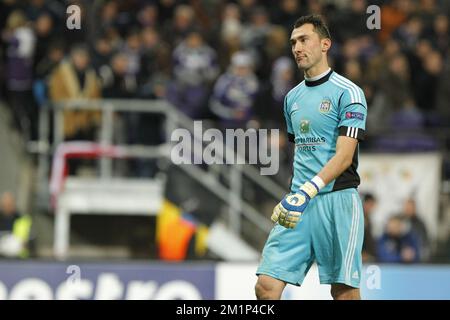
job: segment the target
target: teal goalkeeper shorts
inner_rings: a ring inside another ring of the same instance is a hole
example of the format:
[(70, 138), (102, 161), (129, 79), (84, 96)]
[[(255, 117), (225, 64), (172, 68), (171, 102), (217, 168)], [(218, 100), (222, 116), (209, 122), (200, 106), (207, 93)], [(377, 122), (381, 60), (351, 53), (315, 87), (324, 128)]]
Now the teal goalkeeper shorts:
[(294, 229), (288, 229), (276, 223), (270, 233), (262, 253), (262, 258), (256, 273), (257, 275), (264, 274), (294, 285), (301, 285), (313, 262), (317, 263), (319, 272), (320, 284), (326, 284), (341, 283), (359, 289), (362, 266), (362, 258), (361, 254), (364, 234), (364, 221), (362, 205), (356, 189), (352, 188), (318, 195), (311, 200), (302, 216), (300, 221)]

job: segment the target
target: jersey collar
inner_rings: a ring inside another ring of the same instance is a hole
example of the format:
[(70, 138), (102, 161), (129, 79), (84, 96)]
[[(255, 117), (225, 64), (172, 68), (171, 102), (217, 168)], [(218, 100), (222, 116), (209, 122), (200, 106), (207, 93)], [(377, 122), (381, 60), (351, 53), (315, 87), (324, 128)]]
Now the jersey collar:
[(330, 77), (333, 71), (334, 70), (329, 69), (325, 75), (321, 76), (319, 75), (317, 80), (317, 77), (311, 78), (312, 79), (305, 78), (305, 85), (311, 87), (316, 86), (326, 82)]

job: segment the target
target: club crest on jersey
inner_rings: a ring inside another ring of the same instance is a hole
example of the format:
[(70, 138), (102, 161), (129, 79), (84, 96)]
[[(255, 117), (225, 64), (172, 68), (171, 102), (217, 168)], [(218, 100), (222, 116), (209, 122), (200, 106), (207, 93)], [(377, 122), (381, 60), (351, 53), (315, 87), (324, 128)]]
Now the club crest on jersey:
[(301, 120), (300, 125), (300, 132), (303, 133), (309, 133), (310, 131), (310, 120)]
[(331, 109), (331, 101), (327, 99), (326, 99), (322, 101), (319, 107), (320, 114), (321, 113), (329, 113)]

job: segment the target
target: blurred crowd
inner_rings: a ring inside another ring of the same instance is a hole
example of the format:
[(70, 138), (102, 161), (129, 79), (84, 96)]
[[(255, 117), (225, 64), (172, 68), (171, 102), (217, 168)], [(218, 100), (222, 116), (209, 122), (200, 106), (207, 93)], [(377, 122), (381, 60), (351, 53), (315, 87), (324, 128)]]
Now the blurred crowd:
[[(333, 40), (329, 61), (333, 69), (362, 87), (368, 100), (367, 139), (361, 147), (389, 151), (422, 151), (449, 148), (450, 108), (450, 62), (449, 57), (450, 35), (450, 1), (440, 0), (196, 0), (65, 0), (0, 0), (0, 99), (7, 102), (12, 114), (11, 126), (29, 140), (37, 139), (37, 120), (40, 109), (49, 101), (86, 98), (167, 99), (179, 110), (194, 119), (208, 119), (216, 122), (218, 128), (285, 128), (282, 107), (285, 94), (304, 78), (292, 59), (289, 38), (294, 23), (300, 16), (311, 13), (322, 14), (328, 22)], [(389, 262), (402, 261), (408, 262), (421, 261), (428, 255), (426, 232), (414, 218), (414, 202), (408, 202), (402, 215), (390, 219), (382, 238), (370, 241), (366, 258)], [(94, 140), (96, 136), (101, 114), (90, 111), (66, 111), (64, 117), (64, 134), (66, 140)], [(157, 143), (161, 119), (153, 116), (137, 117), (127, 115), (124, 119), (128, 142)], [(381, 7), (381, 30), (370, 30), (367, 26), (367, 6), (374, 4)], [(66, 8), (73, 3), (81, 7), (81, 29), (68, 29)], [(285, 137), (281, 135), (280, 139), (283, 167), (290, 168), (290, 159)], [(289, 169), (278, 178), (288, 182)], [(450, 164), (446, 172), (450, 177)]]
[[(366, 26), (368, 1), (364, 0), (339, 1), (297, 0), (266, 1), (250, 0), (190, 0), (182, 1), (122, 0), (74, 1), (36, 0), (1, 0), (0, 4), (1, 58), (1, 91), (11, 107), (14, 115), (14, 127), (32, 138), (36, 137), (36, 120), (39, 107), (49, 100), (57, 101), (69, 98), (109, 98), (150, 99), (165, 98), (190, 117), (213, 119), (225, 127), (259, 126), (285, 128), (281, 110), (283, 97), (302, 77), (290, 56), (289, 37), (294, 22), (299, 16), (310, 13), (324, 14), (334, 39), (330, 56), (333, 69), (359, 84), (364, 89), (369, 105), (368, 134), (390, 131), (448, 126), (450, 122), (447, 103), (450, 99), (449, 34), (449, 2), (436, 0), (399, 0), (369, 1), (381, 7), (381, 30), (369, 30)], [(69, 139), (91, 139), (100, 117), (95, 113), (72, 112), (66, 115), (65, 135)], [(373, 139), (374, 147), (412, 150), (427, 150), (439, 147), (435, 138), (417, 134), (412, 140)], [(81, 29), (69, 30), (66, 26), (66, 9), (71, 3), (81, 7)]]
[(385, 225), (384, 230), (381, 236), (377, 238), (373, 234), (372, 222), (374, 209), (377, 205), (377, 199), (371, 193), (363, 195), (364, 224), (364, 236), (362, 256), (365, 263), (372, 262), (395, 263), (410, 263), (429, 262), (431, 258), (431, 251), (432, 251), (430, 239), (425, 223), (418, 214), (415, 201), (414, 199), (407, 199), (404, 203), (402, 210), (396, 214), (391, 215)]

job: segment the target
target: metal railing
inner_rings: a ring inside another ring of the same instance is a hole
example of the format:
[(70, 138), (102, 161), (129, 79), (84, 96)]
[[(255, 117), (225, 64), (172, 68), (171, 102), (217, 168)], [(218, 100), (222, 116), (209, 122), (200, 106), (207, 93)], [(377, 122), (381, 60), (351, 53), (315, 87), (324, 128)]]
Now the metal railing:
[[(48, 180), (51, 156), (60, 142), (64, 141), (63, 114), (64, 110), (84, 109), (102, 111), (102, 119), (100, 129), (100, 144), (109, 145), (113, 143), (113, 125), (115, 112), (138, 112), (160, 114), (164, 116), (163, 126), (165, 134), (165, 142), (157, 146), (129, 145), (121, 146), (126, 152), (129, 157), (146, 158), (159, 158), (170, 159), (171, 144), (170, 139), (173, 130), (177, 128), (185, 128), (189, 130), (196, 141), (202, 141), (202, 137), (196, 136), (193, 120), (181, 113), (166, 101), (156, 100), (105, 100), (90, 101), (80, 100), (47, 105), (41, 109), (39, 128), (39, 141), (32, 144), (30, 150), (39, 155), (38, 162), (38, 188), (41, 194), (42, 203), (49, 204)], [(267, 216), (258, 211), (254, 205), (243, 199), (244, 182), (251, 181), (265, 191), (267, 195), (277, 201), (287, 192), (271, 179), (260, 175), (257, 168), (251, 165), (221, 165), (209, 166), (181, 165), (179, 166), (188, 176), (224, 202), (228, 207), (228, 223), (231, 229), (237, 234), (241, 232), (244, 218), (259, 230), (266, 233), (270, 231), (272, 224)], [(450, 155), (449, 145), (450, 129), (449, 127), (423, 131), (438, 141), (439, 150), (448, 160)], [(441, 206), (443, 213), (442, 221), (448, 221), (448, 196), (450, 188), (449, 181), (443, 181), (441, 191)], [(109, 159), (102, 159), (100, 163), (100, 177), (107, 179), (111, 176), (111, 164)], [(218, 156), (225, 158), (225, 153), (230, 153), (235, 157), (240, 157), (225, 144), (224, 147), (225, 151), (221, 154), (220, 148)], [(51, 117), (53, 117), (53, 141), (50, 142), (50, 127)], [(401, 135), (416, 134), (416, 129), (410, 132), (405, 130)], [(221, 181), (220, 176), (226, 176), (228, 184)], [(441, 238), (445, 238), (449, 231), (443, 230)], [(386, 132), (383, 136), (395, 135), (396, 132)], [(363, 152), (376, 151), (369, 148)], [(192, 148), (191, 152), (195, 152), (195, 148)]]
[[(113, 144), (115, 113), (128, 113), (132, 112), (160, 114), (164, 116), (163, 124), (165, 139), (163, 143), (157, 146), (135, 145), (120, 145), (126, 156), (137, 158), (161, 158), (170, 159), (170, 152), (172, 147), (171, 136), (174, 129), (183, 128), (189, 130), (196, 143), (204, 143), (201, 137), (195, 132), (193, 120), (181, 113), (165, 100), (137, 100), (104, 99), (100, 100), (74, 100), (50, 104), (41, 109), (39, 128), (39, 141), (33, 146), (34, 152), (39, 153), (38, 164), (38, 179), (41, 202), (48, 200), (48, 180), (51, 157), (59, 144), (64, 141), (64, 110), (82, 110), (101, 111), (102, 115), (100, 127), (99, 142), (106, 147)], [(224, 202), (228, 207), (228, 225), (235, 234), (241, 234), (243, 217), (263, 232), (268, 233), (273, 225), (269, 218), (263, 215), (242, 197), (243, 181), (247, 179), (261, 188), (271, 197), (277, 201), (287, 192), (271, 179), (265, 176), (261, 176), (255, 166), (248, 164), (224, 164), (211, 170), (211, 166), (178, 165), (184, 172)], [(100, 161), (100, 179), (108, 179), (112, 178), (112, 159), (103, 156)], [(217, 156), (225, 160), (225, 156), (240, 159), (237, 163), (245, 163), (236, 152), (224, 143), (223, 148), (219, 148)], [(50, 130), (50, 122), (53, 111), (53, 140), (51, 143)], [(220, 179), (220, 175), (229, 177), (229, 184), (223, 183)], [(196, 153), (196, 148), (191, 148), (190, 153), (195, 157), (203, 157)], [(220, 174), (216, 174), (218, 169)]]

